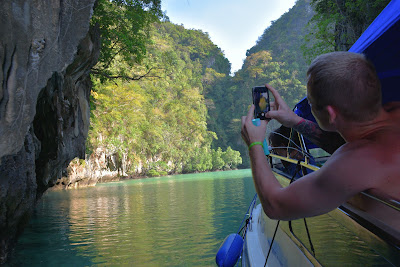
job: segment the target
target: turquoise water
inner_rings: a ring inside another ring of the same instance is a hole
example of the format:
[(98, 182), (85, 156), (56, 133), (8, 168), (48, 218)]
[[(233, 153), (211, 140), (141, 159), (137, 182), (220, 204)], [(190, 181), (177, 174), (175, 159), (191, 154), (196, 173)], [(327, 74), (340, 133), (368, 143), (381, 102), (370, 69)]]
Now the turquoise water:
[(100, 184), (95, 187), (64, 191), (48, 191), (39, 202), (32, 219), (20, 239), (10, 266), (113, 266), (117, 265), (130, 266), (215, 266), (215, 255), (224, 238), (229, 234), (237, 231), (245, 213), (255, 193), (250, 170), (232, 171), (172, 176), (168, 177), (126, 181), (114, 183)]

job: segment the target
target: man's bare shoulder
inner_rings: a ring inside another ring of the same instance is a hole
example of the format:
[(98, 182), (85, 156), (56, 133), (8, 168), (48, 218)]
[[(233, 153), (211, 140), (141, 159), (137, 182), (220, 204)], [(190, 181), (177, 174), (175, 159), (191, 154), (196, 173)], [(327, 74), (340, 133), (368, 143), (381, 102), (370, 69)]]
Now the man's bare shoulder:
[(338, 160), (345, 160), (347, 161), (353, 159), (360, 159), (367, 158), (371, 155), (370, 154), (375, 152), (375, 151), (379, 150), (379, 146), (373, 142), (367, 140), (361, 139), (363, 140), (359, 140), (346, 143), (339, 148), (332, 154), (331, 159)]
[(383, 167), (389, 165), (393, 166), (397, 163), (395, 167), (398, 168), (400, 174), (400, 134), (396, 135), (385, 135), (376, 140), (372, 140), (364, 139), (351, 142), (342, 146), (333, 154), (331, 158), (342, 163), (342, 164), (349, 165), (353, 164), (354, 167), (360, 164), (369, 169), (379, 167)]
[(335, 171), (341, 178), (337, 177), (338, 181), (349, 179), (358, 191), (371, 190), (390, 196), (394, 199), (400, 199), (400, 132), (393, 131), (373, 139), (363, 139), (347, 143), (338, 149), (331, 157), (328, 161), (327, 167), (328, 171)]

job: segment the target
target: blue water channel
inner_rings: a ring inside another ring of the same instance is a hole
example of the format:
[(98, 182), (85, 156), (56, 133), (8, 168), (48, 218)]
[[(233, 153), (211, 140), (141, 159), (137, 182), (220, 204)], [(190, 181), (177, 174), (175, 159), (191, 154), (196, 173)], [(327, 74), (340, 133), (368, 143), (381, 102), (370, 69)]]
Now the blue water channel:
[(101, 184), (88, 188), (47, 192), (39, 202), (30, 222), (20, 239), (10, 266), (148, 266), (215, 266), (215, 255), (224, 238), (229, 234), (237, 231), (251, 201), (255, 193), (250, 170), (231, 171), (172, 176), (160, 178), (153, 178)]

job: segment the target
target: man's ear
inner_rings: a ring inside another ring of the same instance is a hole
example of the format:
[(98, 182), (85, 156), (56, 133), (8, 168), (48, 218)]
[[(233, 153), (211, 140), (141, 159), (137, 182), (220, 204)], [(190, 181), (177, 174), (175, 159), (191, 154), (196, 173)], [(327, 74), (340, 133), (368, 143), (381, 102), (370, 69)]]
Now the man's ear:
[(329, 105), (327, 106), (326, 107), (326, 111), (328, 112), (329, 118), (329, 124), (333, 125), (336, 124), (338, 116), (338, 112), (337, 112), (336, 108), (330, 105)]

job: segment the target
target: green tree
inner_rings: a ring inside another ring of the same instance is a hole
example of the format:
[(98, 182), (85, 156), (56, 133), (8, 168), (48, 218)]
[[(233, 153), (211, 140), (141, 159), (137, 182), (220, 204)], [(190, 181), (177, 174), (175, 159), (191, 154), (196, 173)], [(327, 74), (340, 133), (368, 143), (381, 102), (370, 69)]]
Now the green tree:
[(93, 73), (99, 75), (102, 79), (114, 77), (129, 77), (139, 79), (141, 75), (130, 73), (126, 68), (111, 68), (118, 56), (128, 64), (141, 63), (146, 53), (146, 46), (150, 38), (149, 31), (152, 23), (159, 20), (162, 16), (160, 0), (131, 0), (127, 1), (115, 0), (97, 0), (91, 22), (91, 25), (99, 28), (101, 36), (101, 45), (100, 56), (97, 65), (93, 68)]
[(204, 86), (203, 75), (211, 69), (217, 77), (225, 77), (230, 70), (230, 64), (225, 61), (221, 50), (210, 41), (208, 35), (200, 31), (185, 29), (181, 26), (174, 25), (168, 22), (154, 23), (149, 31), (151, 38), (146, 47), (147, 53), (140, 64), (136, 63), (132, 64), (126, 61), (120, 56), (116, 56), (110, 68), (114, 73), (123, 68), (130, 73), (142, 73), (149, 69), (153, 70), (151, 74), (137, 80), (122, 79), (104, 82), (94, 79), (95, 90), (92, 95), (96, 109), (92, 110), (92, 127), (88, 142), (93, 152), (99, 149), (106, 149), (108, 153), (118, 153), (120, 158), (126, 161), (122, 164), (127, 173), (134, 174), (141, 167), (144, 173), (150, 176), (162, 175), (169, 173), (207, 171), (213, 168), (211, 144), (212, 140), (217, 138), (216, 134), (207, 127), (208, 110), (204, 96)]
[(225, 169), (235, 169), (240, 164), (242, 164), (242, 159), (240, 155), (240, 152), (238, 151), (233, 150), (229, 145), (227, 149), (222, 155), (222, 159), (225, 163)]
[(222, 170), (225, 165), (225, 163), (222, 157), (223, 156), (223, 152), (221, 148), (220, 147), (216, 150), (212, 149), (212, 165), (213, 165), (212, 169), (215, 170)]
[(320, 54), (333, 51), (347, 51), (355, 42), (383, 9), (391, 0), (311, 0), (311, 4), (315, 10), (315, 14), (312, 19), (309, 26), (311, 29), (309, 33), (306, 37), (308, 44), (303, 46), (305, 53), (309, 60)]

